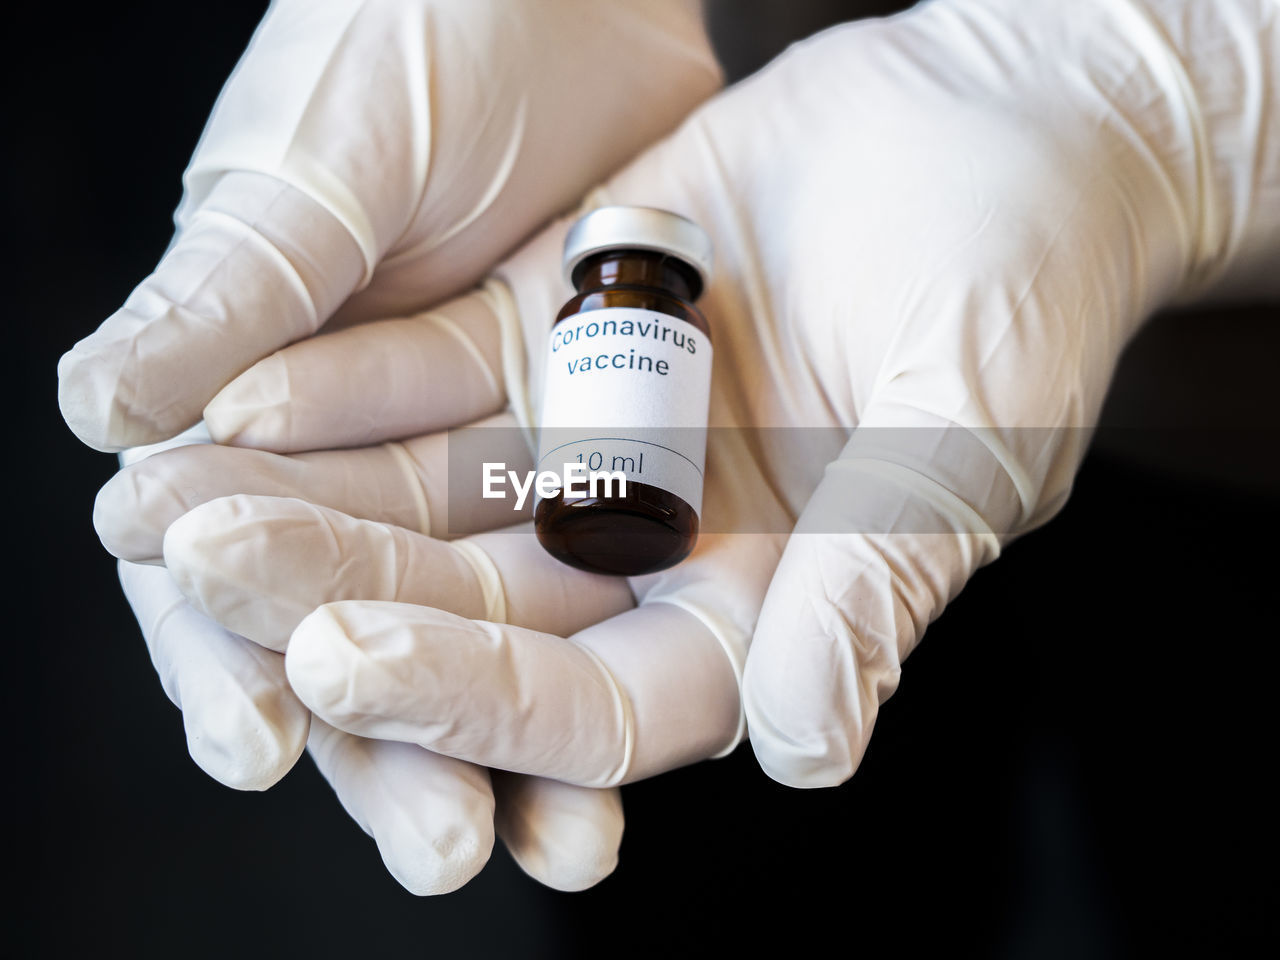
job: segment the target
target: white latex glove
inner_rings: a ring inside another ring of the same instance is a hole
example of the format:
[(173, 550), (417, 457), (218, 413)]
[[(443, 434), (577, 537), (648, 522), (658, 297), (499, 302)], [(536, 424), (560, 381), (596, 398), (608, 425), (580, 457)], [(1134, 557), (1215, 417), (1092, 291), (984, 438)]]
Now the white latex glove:
[[(90, 446), (112, 451), (165, 439), (195, 423), (212, 396), (253, 362), (331, 322), (334, 327), (372, 317), (400, 316), (472, 357), (459, 378), (427, 361), (419, 403), (445, 424), (500, 410), (503, 391), (474, 362), (486, 348), (482, 332), (434, 322), (417, 309), (475, 283), (500, 256), (716, 89), (721, 76), (703, 31), (696, 0), (663, 0), (642, 4), (565, 0), (513, 5), (499, 0), (428, 0), (394, 3), (283, 0), (273, 5), (221, 96), (189, 167), (173, 245), (117, 314), (65, 356), (59, 366), (61, 408), (70, 426)], [(166, 571), (122, 564), (121, 577), (169, 696), (182, 708), (192, 755), (215, 778), (236, 788), (265, 789), (292, 766), (307, 739), (309, 714), (285, 684), (282, 658), (231, 634), (187, 606)], [(375, 836), (394, 874), (417, 893), (452, 889), (472, 875), (489, 855), (494, 802), (486, 772), (419, 750), (365, 743), (317, 724), (310, 726), (312, 752), (353, 816)], [(622, 826), (617, 796), (508, 780), (501, 818), (517, 861), (553, 887), (584, 887), (611, 869)], [(413, 480), (412, 450), (389, 446), (377, 462)], [(406, 492), (407, 517), (426, 524), (423, 496)], [(237, 434), (226, 396), (214, 438)]]
[[(553, 565), (511, 533), (473, 537), (473, 572), (455, 577), (439, 548), (372, 521), (401, 522), (389, 514), (251, 495), (202, 501), (182, 493), (184, 478), (222, 469), (172, 453), (163, 495), (137, 501), (138, 515), (163, 516), (164, 552), (191, 600), (212, 616), (273, 644), (313, 601), (356, 594), (302, 617), (288, 642), (287, 673), (297, 695), (332, 726), (366, 737), (404, 741), (481, 764), (593, 785), (616, 784), (731, 748), (739, 737), (737, 675), (754, 632), (742, 693), (755, 753), (772, 777), (805, 787), (840, 782), (858, 765), (880, 703), (898, 686), (900, 663), (967, 578), (1013, 537), (1047, 520), (1064, 503), (1121, 348), (1143, 319), (1162, 305), (1202, 294), (1274, 291), (1280, 236), (1280, 141), (1277, 6), (1267, 0), (1105, 0), (1075, 5), (1005, 0), (942, 0), (891, 20), (840, 27), (796, 47), (768, 69), (704, 106), (673, 136), (615, 176), (593, 200), (667, 207), (703, 224), (717, 245), (717, 274), (703, 301), (716, 343), (704, 521), (711, 532), (683, 565), (630, 583), (637, 606), (564, 638), (545, 628), (546, 602), (606, 612), (617, 600), (610, 582)], [(424, 356), (448, 356), (412, 327), (374, 324), (286, 349), (227, 388), (234, 397), (273, 396), (288, 382), (293, 413), (237, 403), (237, 422), (262, 445), (288, 450), (292, 433), (369, 443), (383, 436), (371, 408), (399, 428), (434, 425), (409, 389)], [(508, 330), (519, 315), (531, 377), (507, 364), (510, 400), (524, 421), (538, 392), (543, 343), (566, 290), (558, 264), (563, 221), (498, 270), (502, 283), (440, 308), (485, 330)], [(797, 437), (802, 427), (851, 431), (833, 459)], [(334, 388), (355, 357), (377, 357), (379, 379)], [(387, 570), (381, 588), (364, 585), (359, 563)], [(798, 523), (774, 574), (781, 526)], [(477, 593), (506, 619), (476, 618)]]
[(578, 201), (584, 190), (664, 132), (718, 87), (721, 79), (695, 1), (543, 0), (533, 5), (492, 0), (277, 0), (221, 94), (186, 172), (174, 242), (156, 270), (100, 328), (65, 355), (59, 365), (59, 396), (64, 418), (85, 444), (109, 451), (164, 440), (197, 423), (208, 400), (236, 375), (275, 349), (314, 333), (338, 311), (338, 322), (406, 315), (474, 285), (497, 261), (550, 217)]

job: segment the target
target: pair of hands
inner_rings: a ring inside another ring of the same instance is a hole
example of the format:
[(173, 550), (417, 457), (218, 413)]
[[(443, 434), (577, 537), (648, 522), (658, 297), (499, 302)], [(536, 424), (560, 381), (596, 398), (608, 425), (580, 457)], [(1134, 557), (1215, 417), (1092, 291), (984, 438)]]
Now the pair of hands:
[[(471, 423), (511, 466), (531, 459), (521, 430), (536, 424), (543, 342), (567, 290), (558, 270), (565, 218), (502, 261), (516, 243), (714, 92), (719, 76), (692, 4), (544, 4), (534, 13), (504, 3), (276, 4), (221, 99), (190, 168), (174, 246), (120, 312), (62, 360), (61, 399), (67, 422), (90, 445), (110, 450), (162, 441), (202, 418), (216, 444), (162, 451), (126, 468), (101, 491), (95, 515), (169, 694), (183, 710), (194, 758), (223, 783), (260, 790), (284, 775), (306, 744), (348, 811), (375, 838), (392, 874), (417, 893), (453, 890), (484, 865), (496, 830), (528, 873), (562, 890), (586, 887), (612, 870), (623, 824), (615, 785), (733, 749), (746, 729), (764, 769), (785, 784), (824, 786), (851, 776), (906, 654), (977, 567), (1062, 506), (1124, 340), (1155, 307), (1215, 283), (1230, 289), (1276, 252), (1277, 118), (1246, 115), (1276, 59), (1274, 17), (1264, 3), (1101, 3), (1067, 13), (1054, 4), (943, 0), (891, 20), (839, 27), (796, 47), (760, 74), (713, 98), (592, 193), (588, 201), (663, 206), (699, 222), (716, 243), (717, 272), (701, 304), (716, 334), (703, 539), (685, 564), (628, 582), (563, 568), (516, 532), (507, 506), (449, 482), (448, 452)], [(1197, 55), (1209, 36), (1239, 49), (1233, 87)]]

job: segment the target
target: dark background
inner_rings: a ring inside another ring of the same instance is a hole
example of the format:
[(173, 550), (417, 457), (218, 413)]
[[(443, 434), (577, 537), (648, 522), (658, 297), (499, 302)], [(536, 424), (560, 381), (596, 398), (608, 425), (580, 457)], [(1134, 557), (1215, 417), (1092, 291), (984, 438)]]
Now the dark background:
[[(22, 894), (9, 902), (4, 952), (13, 955), (550, 957), (785, 947), (804, 956), (829, 940), (842, 955), (933, 952), (1000, 957), (1100, 957), (1168, 953), (1272, 955), (1279, 944), (1275, 765), (1277, 481), (1274, 381), (1280, 319), (1271, 307), (1159, 317), (1130, 348), (1108, 405), (1107, 423), (1065, 512), (977, 576), (912, 657), (856, 778), (837, 790), (791, 791), (764, 777), (745, 745), (734, 756), (624, 788), (629, 823), (618, 873), (588, 893), (561, 895), (529, 881), (499, 848), (485, 871), (461, 892), (433, 900), (411, 897), (385, 873), (373, 843), (348, 819), (307, 759), (268, 793), (238, 794), (205, 777), (187, 757), (180, 716), (165, 698), (89, 518), (94, 492), (114, 470), (114, 459), (79, 446), (56, 413), (55, 359), (118, 306), (167, 245), (182, 170), (219, 89), (262, 13), (262, 2), (168, 3), (30, 9), (10, 23), (4, 168), (10, 329), (19, 336), (7, 499), (18, 541), (9, 574), (6, 697), (12, 873)], [(711, 0), (711, 23), (731, 76), (741, 76), (813, 28), (894, 7), (891, 3)]]

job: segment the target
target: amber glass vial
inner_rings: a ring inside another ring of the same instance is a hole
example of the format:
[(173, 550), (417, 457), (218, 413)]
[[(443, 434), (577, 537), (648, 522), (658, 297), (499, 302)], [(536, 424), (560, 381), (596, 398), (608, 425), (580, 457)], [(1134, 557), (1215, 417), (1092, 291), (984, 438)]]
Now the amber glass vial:
[(593, 572), (632, 576), (669, 568), (689, 555), (698, 537), (711, 365), (711, 330), (695, 303), (708, 279), (711, 263), (710, 240), (696, 224), (671, 212), (642, 207), (605, 207), (588, 214), (572, 227), (565, 242), (564, 271), (577, 292), (559, 312), (550, 335), (538, 470), (560, 470), (563, 463), (576, 463), (589, 470), (614, 470), (626, 476), (625, 495), (615, 487), (593, 488), (587, 496), (566, 496), (565, 489), (536, 503), (535, 530), (542, 547), (565, 564)]

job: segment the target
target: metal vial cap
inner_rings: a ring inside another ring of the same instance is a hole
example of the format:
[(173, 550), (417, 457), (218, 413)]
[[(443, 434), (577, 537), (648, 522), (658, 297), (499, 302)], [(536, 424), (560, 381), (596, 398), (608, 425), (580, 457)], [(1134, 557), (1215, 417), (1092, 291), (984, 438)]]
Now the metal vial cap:
[(572, 286), (574, 269), (589, 256), (614, 249), (650, 250), (667, 254), (686, 263), (697, 271), (703, 289), (710, 280), (712, 266), (712, 246), (709, 237), (697, 224), (680, 215), (661, 209), (633, 206), (605, 206), (592, 211), (580, 218), (570, 229), (565, 240), (563, 259), (564, 276)]

